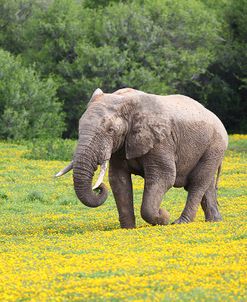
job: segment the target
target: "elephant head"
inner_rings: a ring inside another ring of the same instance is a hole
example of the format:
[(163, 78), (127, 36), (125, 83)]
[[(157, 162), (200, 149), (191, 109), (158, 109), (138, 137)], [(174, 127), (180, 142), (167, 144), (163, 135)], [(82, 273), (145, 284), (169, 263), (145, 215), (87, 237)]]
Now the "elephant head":
[[(148, 152), (156, 142), (159, 142), (164, 133), (158, 130), (165, 126), (159, 121), (153, 132), (152, 124), (157, 123), (157, 118), (159, 112), (155, 113), (155, 117), (150, 120), (149, 108), (145, 107), (147, 111), (145, 114), (142, 109), (142, 104), (148, 96), (143, 92), (128, 88), (121, 89), (111, 94), (103, 93), (102, 89), (97, 89), (93, 94), (86, 110), (79, 122), (79, 138), (73, 161), (64, 169), (55, 175), (56, 177), (63, 175), (73, 168), (73, 178), (75, 191), (80, 201), (87, 206), (92, 207), (98, 207), (107, 199), (107, 188), (102, 182), (106, 168), (106, 164), (110, 159), (112, 154), (121, 148), (124, 148), (127, 159), (138, 157)], [(101, 168), (99, 179), (94, 187), (92, 185), (92, 179), (99, 164)], [(144, 115), (149, 116), (149, 118), (145, 118), (145, 125), (143, 122)]]

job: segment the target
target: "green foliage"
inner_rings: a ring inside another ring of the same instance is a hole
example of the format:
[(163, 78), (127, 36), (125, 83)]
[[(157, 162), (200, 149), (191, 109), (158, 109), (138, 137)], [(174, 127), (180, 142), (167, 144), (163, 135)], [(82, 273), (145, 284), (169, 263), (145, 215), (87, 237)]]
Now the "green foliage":
[[(35, 69), (41, 77), (53, 83), (52, 99), (56, 97), (63, 101), (63, 110), (65, 114), (66, 128), (63, 137), (77, 137), (78, 120), (83, 112), (92, 93), (98, 87), (108, 92), (128, 86), (156, 94), (180, 93), (191, 96), (203, 103), (221, 118), (229, 131), (247, 132), (246, 110), (247, 84), (246, 64), (247, 58), (246, 28), (245, 21), (247, 0), (223, 0), (219, 1), (207, 0), (140, 0), (136, 1), (104, 0), (97, 1), (89, 0), (0, 0), (0, 47), (15, 54), (19, 54), (27, 68)], [(30, 124), (26, 122), (26, 116), (23, 112), (19, 128), (29, 129)], [(12, 117), (16, 119), (14, 111), (7, 110), (5, 114), (7, 118)], [(16, 137), (13, 135), (5, 134), (5, 137)], [(53, 82), (55, 77), (57, 86)], [(53, 120), (57, 120), (55, 114)]]
[(83, 38), (82, 23), (80, 14), (80, 10), (78, 10), (78, 5), (75, 1), (65, 0), (55, 0), (50, 2), (47, 6), (41, 6), (35, 9), (29, 19), (25, 23), (23, 30), (24, 48), (23, 56), (27, 64), (30, 63), (36, 62), (38, 70), (44, 75), (51, 73), (59, 73), (59, 63), (64, 60), (72, 63), (76, 56), (74, 49), (78, 39)]
[(8, 199), (8, 198), (7, 194), (2, 191), (0, 191), (0, 200), (5, 201), (9, 200)]
[(150, 92), (163, 94), (176, 92), (192, 78), (204, 71), (214, 58), (214, 46), (217, 41), (217, 30), (219, 26), (213, 14), (206, 12), (203, 5), (197, 1), (154, 1), (145, 1), (144, 5), (138, 2), (120, 3), (110, 1), (111, 5), (102, 5), (97, 11), (85, 8), (79, 3), (66, 0), (59, 1), (53, 0), (47, 8), (42, 7), (36, 10), (26, 23), (23, 30), (23, 34), (26, 45), (22, 55), (27, 63), (36, 62), (37, 68), (44, 74), (55, 73), (61, 80), (57, 95), (64, 100), (64, 109), (67, 115), (68, 130), (65, 135), (76, 136), (78, 120), (92, 92), (99, 86), (106, 91), (113, 91), (121, 87), (129, 86)]
[(23, 25), (32, 13), (34, 3), (30, 0), (0, 0), (0, 47), (13, 53), (18, 53), (22, 51), (22, 42), (21, 34)]
[(55, 160), (59, 160), (68, 161), (72, 160), (74, 151), (76, 146), (76, 142), (71, 140), (55, 139), (52, 140), (50, 139), (47, 140), (35, 140), (32, 142), (30, 142), (28, 147), (30, 151), (30, 152), (25, 154), (24, 157), (30, 159)]
[(30, 139), (39, 137), (58, 137), (60, 136), (64, 126), (63, 121), (63, 115), (61, 112), (61, 106), (56, 97), (57, 83), (50, 77), (43, 81), (32, 68), (27, 68), (23, 67), (20, 59), (14, 57), (7, 52), (0, 49), (0, 138), (23, 139)]
[(45, 6), (40, 6), (35, 9), (30, 17), (23, 26), (22, 31), (24, 49), (21, 54), (27, 65), (35, 63), (36, 67), (39, 71), (45, 77), (50, 74), (55, 74), (60, 83), (57, 92), (58, 98), (64, 100), (64, 107), (63, 109), (66, 113), (67, 130), (65, 136), (71, 135), (76, 136), (79, 117), (85, 108), (82, 102), (88, 100), (81, 91), (85, 90), (83, 86), (78, 84), (78, 76), (73, 69), (73, 63), (76, 59), (78, 55), (75, 49), (80, 42), (86, 39), (86, 32), (88, 28), (88, 21), (91, 17), (87, 10), (83, 8), (80, 2), (67, 0), (55, 0), (50, 2)]
[(26, 199), (26, 201), (35, 202), (33, 201), (38, 201), (43, 202), (44, 200), (44, 194), (43, 196), (42, 192), (38, 191), (30, 191), (27, 196)]
[[(128, 4), (116, 4), (108, 7), (101, 11), (100, 18), (95, 19), (95, 34), (93, 42), (98, 47), (109, 46), (117, 51), (125, 58), (125, 67), (122, 72), (118, 76), (118, 86), (130, 86), (155, 93), (165, 93), (176, 92), (182, 84), (187, 82), (192, 77), (204, 71), (212, 60), (214, 55), (214, 46), (217, 41), (217, 32), (218, 24), (214, 16), (204, 10), (204, 6), (197, 1), (165, 1), (146, 1), (141, 6), (135, 2)], [(112, 89), (117, 88), (112, 85)], [(193, 30), (196, 26), (197, 30)]]
[(131, 2), (127, 0), (84, 0), (83, 5), (84, 3), (84, 7), (90, 8), (92, 9), (105, 7), (112, 4), (112, 3), (117, 2)]
[[(186, 92), (205, 103), (209, 109), (216, 113), (222, 120), (229, 132), (247, 133), (247, 101), (247, 70), (246, 66), (247, 58), (247, 31), (246, 26), (247, 4), (247, 0), (242, 0), (236, 1), (232, 0), (219, 1), (214, 9), (222, 23), (221, 40), (216, 48), (217, 54), (213, 63), (208, 66), (206, 73), (200, 75), (196, 83), (191, 81), (185, 89)], [(204, 1), (212, 8), (209, 1)]]

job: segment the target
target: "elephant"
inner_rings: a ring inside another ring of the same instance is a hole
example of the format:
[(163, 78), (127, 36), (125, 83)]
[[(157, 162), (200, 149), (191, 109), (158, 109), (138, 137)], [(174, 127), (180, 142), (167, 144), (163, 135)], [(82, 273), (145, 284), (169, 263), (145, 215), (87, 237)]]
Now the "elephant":
[[(223, 157), (228, 145), (228, 135), (222, 123), (218, 117), (198, 102), (189, 97), (180, 94), (163, 96), (147, 93), (130, 88), (123, 88), (111, 93), (105, 93), (99, 88), (94, 91), (85, 112), (81, 117), (79, 123), (79, 138), (72, 162), (55, 176), (62, 176), (73, 168), (73, 181), (76, 195), (83, 204), (89, 207), (97, 207), (103, 204), (107, 197), (107, 187), (102, 183), (107, 164), (109, 160), (109, 181), (118, 210), (120, 226), (124, 228), (135, 228), (136, 226), (133, 202), (132, 174), (139, 175), (144, 178), (144, 189), (141, 208), (141, 216), (148, 223), (152, 225), (167, 225), (169, 220), (169, 213), (160, 207), (163, 196), (171, 187), (182, 187), (188, 192), (185, 206), (179, 218), (172, 223), (177, 224), (193, 222), (200, 204), (204, 212), (205, 220), (214, 222), (222, 220), (217, 201), (217, 188)], [(99, 164), (102, 168), (96, 185), (92, 188), (92, 179)]]

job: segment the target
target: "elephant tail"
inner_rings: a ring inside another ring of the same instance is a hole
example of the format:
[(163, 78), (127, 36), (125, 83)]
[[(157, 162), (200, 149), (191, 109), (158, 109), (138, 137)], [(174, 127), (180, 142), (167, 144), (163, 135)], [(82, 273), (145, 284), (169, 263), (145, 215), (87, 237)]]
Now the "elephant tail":
[[(216, 178), (215, 187), (217, 193), (218, 188), (218, 184), (220, 176), (222, 165), (221, 163), (220, 166), (219, 165)], [(219, 205), (218, 198), (217, 200), (217, 204)]]
[(215, 185), (215, 189), (218, 190), (218, 184), (220, 176), (222, 165), (221, 163), (220, 166), (218, 168), (216, 180)]

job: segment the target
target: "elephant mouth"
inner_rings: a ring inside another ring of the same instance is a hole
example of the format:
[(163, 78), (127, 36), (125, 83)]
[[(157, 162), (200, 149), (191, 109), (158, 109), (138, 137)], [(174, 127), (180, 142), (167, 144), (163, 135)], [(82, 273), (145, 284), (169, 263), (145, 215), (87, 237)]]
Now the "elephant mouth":
[(108, 161), (104, 161), (101, 165), (100, 163), (100, 173), (98, 179), (92, 189), (94, 190), (98, 188), (102, 183), (107, 169), (108, 163)]
[[(98, 163), (98, 164), (100, 167), (100, 173), (98, 178), (95, 184), (92, 189), (94, 190), (98, 188), (102, 184), (106, 171), (107, 171), (108, 163), (109, 160), (103, 160)], [(73, 169), (73, 159), (70, 164), (54, 175), (55, 178), (60, 177), (64, 175), (69, 172), (69, 171)]]
[(106, 159), (99, 160), (97, 164), (97, 166), (101, 166), (105, 164), (105, 162), (109, 162), (110, 158), (106, 158)]

